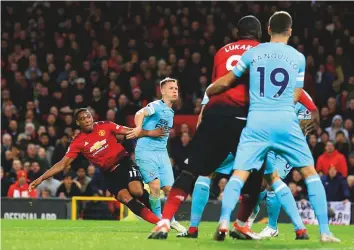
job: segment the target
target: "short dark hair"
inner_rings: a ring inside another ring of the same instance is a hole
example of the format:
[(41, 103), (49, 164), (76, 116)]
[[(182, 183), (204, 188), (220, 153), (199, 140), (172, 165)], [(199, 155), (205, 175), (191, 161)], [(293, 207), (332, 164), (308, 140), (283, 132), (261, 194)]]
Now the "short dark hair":
[(166, 77), (166, 78), (160, 81), (160, 87), (161, 87), (167, 83), (168, 82), (173, 82), (177, 83), (178, 82), (177, 79), (172, 78), (168, 77)]
[(39, 136), (42, 137), (47, 136), (49, 138), (50, 137), (48, 133), (44, 132), (46, 133), (43, 133)]
[(337, 131), (336, 134), (336, 136), (341, 135), (345, 136), (344, 132), (340, 130), (341, 131)]
[(90, 111), (86, 108), (80, 108), (77, 110), (76, 111), (74, 114), (75, 120), (79, 119), (78, 118), (78, 115), (82, 112), (88, 112)]
[(321, 137), (323, 134), (327, 134), (325, 135), (329, 136), (329, 133), (326, 131), (324, 131), (321, 133)]
[(262, 33), (262, 29), (260, 21), (254, 16), (250, 15), (249, 15), (242, 17), (238, 22), (237, 26), (238, 30), (238, 38), (241, 39), (251, 39), (260, 41), (261, 39)]
[(286, 32), (292, 25), (292, 19), (289, 13), (284, 11), (277, 11), (279, 12), (275, 12), (270, 18), (269, 21), (269, 25), (272, 33), (275, 34), (280, 34)]

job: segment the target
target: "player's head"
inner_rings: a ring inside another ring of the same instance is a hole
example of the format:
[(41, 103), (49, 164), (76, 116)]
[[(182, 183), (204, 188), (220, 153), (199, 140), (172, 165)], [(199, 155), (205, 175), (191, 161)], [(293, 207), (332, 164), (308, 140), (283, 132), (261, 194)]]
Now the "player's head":
[(291, 35), (292, 19), (289, 13), (284, 11), (279, 11), (275, 13), (270, 17), (269, 21), (268, 32), (270, 36), (281, 36), (290, 37)]
[(81, 108), (77, 110), (74, 115), (76, 123), (80, 128), (82, 130), (85, 132), (91, 132), (93, 129), (93, 118), (91, 114), (88, 109), (84, 108)]
[(249, 15), (240, 19), (237, 25), (238, 33), (238, 38), (241, 39), (249, 39), (261, 41), (262, 32), (262, 29), (260, 21), (254, 16), (250, 15)]
[(162, 98), (165, 98), (170, 101), (175, 101), (178, 97), (178, 81), (175, 79), (167, 77), (161, 81), (160, 82), (160, 86), (161, 90)]

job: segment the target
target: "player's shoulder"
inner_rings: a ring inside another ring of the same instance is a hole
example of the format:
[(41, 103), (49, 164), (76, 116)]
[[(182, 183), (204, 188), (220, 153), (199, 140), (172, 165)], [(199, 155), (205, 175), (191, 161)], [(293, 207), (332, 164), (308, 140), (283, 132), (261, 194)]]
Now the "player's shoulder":
[(289, 45), (286, 45), (286, 49), (294, 55), (300, 59), (298, 60), (302, 60), (306, 58), (305, 57), (303, 54), (293, 47)]
[(112, 122), (108, 121), (96, 121), (98, 122), (94, 122), (94, 126), (98, 126), (106, 124), (110, 124)]
[(162, 107), (162, 101), (161, 100), (158, 100), (148, 103), (148, 105), (152, 105), (159, 106), (161, 105)]
[(150, 102), (147, 106), (151, 108), (156, 112), (161, 110), (164, 109), (163, 101), (161, 100), (155, 100), (157, 101)]
[(96, 121), (98, 122), (94, 122), (93, 126), (93, 130), (95, 131), (100, 130), (108, 129), (113, 125), (114, 125), (116, 124), (110, 121)]
[(84, 139), (85, 137), (85, 133), (81, 132), (78, 133), (73, 136), (72, 137), (70, 141), (71, 144), (74, 144)]
[(94, 129), (101, 127), (105, 127), (105, 126), (113, 124), (113, 122), (109, 121), (97, 121), (99, 122), (94, 122), (93, 127), (94, 125)]

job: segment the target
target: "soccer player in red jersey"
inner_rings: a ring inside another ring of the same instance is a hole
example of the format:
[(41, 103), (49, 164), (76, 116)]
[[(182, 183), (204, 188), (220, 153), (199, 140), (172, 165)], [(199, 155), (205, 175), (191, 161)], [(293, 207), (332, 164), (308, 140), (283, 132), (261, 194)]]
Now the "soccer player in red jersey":
[[(212, 82), (225, 75), (235, 66), (245, 51), (259, 44), (258, 37), (256, 40), (255, 34), (245, 33), (244, 31), (252, 27), (253, 23), (244, 21), (250, 18), (256, 23), (256, 19), (247, 16), (243, 21), (240, 21), (238, 27), (241, 31), (241, 40), (234, 42), (228, 44), (219, 49), (215, 55), (212, 76)], [(231, 117), (232, 115), (239, 116), (240, 120), (245, 120), (243, 107), (248, 105), (248, 80), (246, 77), (243, 83), (217, 96), (212, 96), (210, 100), (207, 95), (204, 95), (201, 112), (198, 118), (198, 127), (202, 119), (204, 113), (211, 114), (227, 112)], [(209, 187), (211, 182), (210, 177), (204, 176), (199, 176), (195, 185), (192, 196), (191, 221), (190, 226), (187, 233), (180, 234), (176, 237), (198, 238), (198, 226), (205, 206), (208, 200), (210, 189)], [(246, 185), (253, 188), (244, 189), (244, 193), (251, 193), (245, 195), (244, 204), (248, 204), (246, 208), (251, 210), (253, 206), (252, 201), (249, 197), (255, 196), (253, 203), (256, 204), (257, 199), (260, 188), (259, 182), (264, 174), (261, 172), (254, 172), (249, 181), (250, 185)], [(230, 161), (231, 155), (222, 163), (222, 167), (217, 169), (215, 172), (223, 175), (229, 175), (232, 171), (233, 165)], [(240, 217), (247, 219), (249, 214), (244, 216), (244, 209), (240, 209), (241, 213), (236, 214)], [(248, 229), (250, 237), (257, 238), (257, 236)], [(234, 154), (234, 151), (230, 153)]]
[[(30, 192), (36, 188), (42, 181), (47, 179), (69, 167), (75, 158), (81, 153), (94, 165), (99, 167), (103, 176), (106, 187), (115, 198), (124, 204), (134, 213), (150, 223), (156, 224), (160, 219), (148, 209), (149, 205), (148, 193), (144, 191), (140, 172), (134, 168), (133, 164), (127, 152), (121, 144), (117, 142), (116, 135), (125, 135), (132, 139), (133, 129), (118, 125), (112, 122), (103, 121), (94, 123), (91, 113), (87, 109), (83, 108), (76, 111), (75, 115), (76, 123), (80, 128), (81, 132), (76, 135), (63, 158), (41, 176), (30, 184), (29, 189)], [(144, 131), (138, 136), (146, 136), (159, 137), (163, 135), (163, 131), (159, 129), (148, 131)], [(146, 193), (145, 199), (142, 198)]]
[[(203, 109), (203, 115), (199, 124), (196, 132), (190, 144), (190, 149), (186, 165), (180, 176), (176, 180), (168, 196), (163, 212), (162, 219), (154, 229), (149, 238), (154, 239), (165, 239), (170, 229), (170, 221), (172, 217), (176, 212), (191, 190), (195, 179), (199, 176), (208, 176), (218, 168), (230, 152), (235, 153), (236, 151), (241, 132), (245, 125), (248, 111), (248, 79), (244, 78), (238, 86), (218, 95), (212, 96)], [(215, 57), (213, 75), (213, 81), (227, 73), (233, 67), (244, 52), (258, 44), (261, 37), (261, 25), (257, 18), (253, 16), (245, 16), (238, 23), (239, 36), (240, 40), (234, 43), (229, 44), (220, 49)], [(227, 137), (221, 136), (220, 131), (227, 133)], [(258, 199), (258, 192), (255, 198)], [(260, 180), (262, 179), (262, 175), (260, 175)]]

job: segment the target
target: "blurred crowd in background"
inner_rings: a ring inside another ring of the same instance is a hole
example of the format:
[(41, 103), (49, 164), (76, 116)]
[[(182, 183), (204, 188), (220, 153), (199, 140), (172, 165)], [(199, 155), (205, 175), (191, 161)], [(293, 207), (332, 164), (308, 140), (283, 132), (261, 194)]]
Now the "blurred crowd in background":
[[(96, 120), (109, 120), (125, 126), (128, 117), (150, 102), (160, 98), (159, 81), (166, 77), (178, 78), (180, 95), (174, 106), (175, 115), (199, 115), (201, 108), (201, 100), (207, 87), (211, 82), (213, 58), (217, 50), (224, 45), (237, 39), (237, 22), (243, 15), (252, 14), (259, 18), (263, 27), (263, 42), (268, 41), (267, 27), (269, 17), (277, 10), (286, 10), (293, 16), (293, 31), (289, 44), (305, 55), (307, 63), (304, 87), (316, 102), (321, 114), (321, 127), (307, 139), (330, 201), (354, 201), (354, 24), (354, 4), (349, 2), (254, 2), (52, 2), (2, 2), (1, 47), (1, 197), (55, 197), (68, 198), (78, 195), (107, 195), (98, 169), (80, 156), (67, 171), (43, 182), (34, 192), (28, 194), (27, 185), (64, 156), (71, 139), (77, 129), (73, 116), (75, 109), (88, 106)], [(187, 124), (183, 124), (179, 130), (171, 129), (168, 148), (175, 173), (177, 173), (188, 152), (188, 144), (193, 136)], [(306, 199), (306, 187), (300, 173), (294, 169), (286, 180), (297, 200)], [(218, 175), (214, 180), (211, 199), (221, 199), (227, 177)], [(133, 153), (134, 142), (123, 141), (128, 150)]]

